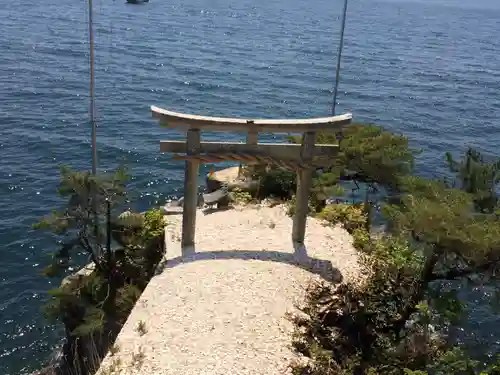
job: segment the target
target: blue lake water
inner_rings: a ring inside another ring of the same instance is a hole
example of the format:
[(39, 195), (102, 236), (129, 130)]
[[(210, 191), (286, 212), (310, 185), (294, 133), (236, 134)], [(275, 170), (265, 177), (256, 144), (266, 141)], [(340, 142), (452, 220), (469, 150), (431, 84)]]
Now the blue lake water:
[[(129, 166), (139, 207), (158, 204), (181, 191), (182, 165), (159, 153), (159, 139), (179, 135), (160, 128), (151, 118), (149, 106), (153, 104), (181, 111), (211, 115), (257, 117), (306, 117), (330, 114), (342, 1), (238, 0), (155, 0), (139, 6), (125, 4), (123, 0), (94, 0), (96, 28), (96, 78), (99, 160), (102, 171), (124, 162)], [(39, 274), (55, 244), (50, 237), (31, 231), (31, 224), (60, 203), (55, 196), (59, 164), (69, 164), (77, 168), (91, 168), (90, 129), (88, 118), (88, 40), (86, 0), (8, 0), (0, 8), (0, 141), (0, 373), (9, 375), (29, 373), (43, 362), (60, 342), (61, 329), (48, 323), (40, 312), (48, 290), (56, 285)], [(356, 120), (379, 123), (410, 136), (414, 146), (424, 149), (417, 165), (422, 173), (435, 174), (443, 172), (442, 153), (471, 145), (494, 154), (499, 143), (500, 87), (500, 3), (496, 0), (350, 0), (340, 90), (337, 112), (352, 111)], [(474, 320), (468, 330), (470, 336), (487, 340), (489, 352), (499, 351), (500, 320), (479, 307), (470, 313)], [(238, 139), (230, 134), (210, 134), (211, 138)], [(469, 298), (481, 301), (480, 293)]]

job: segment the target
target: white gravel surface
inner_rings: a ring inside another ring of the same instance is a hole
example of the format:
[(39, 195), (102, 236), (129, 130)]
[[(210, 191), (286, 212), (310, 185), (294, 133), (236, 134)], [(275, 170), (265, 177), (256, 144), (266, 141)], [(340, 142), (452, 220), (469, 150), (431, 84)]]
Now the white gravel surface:
[[(182, 254), (180, 246), (181, 216), (168, 216), (167, 239), (167, 262), (162, 271), (151, 280), (117, 339), (118, 353), (105, 359), (99, 374), (108, 375), (109, 367), (120, 362), (120, 367), (127, 369), (122, 374), (237, 375), (244, 374), (269, 375), (290, 373), (287, 368), (294, 356), (290, 348), (292, 327), (285, 317), (303, 297), (304, 289), (313, 277), (339, 278), (339, 269), (344, 278), (355, 278), (359, 272), (356, 252), (352, 246), (351, 236), (344, 229), (325, 226), (315, 219), (308, 218), (305, 248), (293, 246), (291, 239), (292, 220), (286, 215), (284, 206), (269, 207), (257, 206), (220, 211), (207, 214), (199, 210), (197, 218), (196, 248)], [(140, 321), (144, 322), (147, 333), (139, 334), (137, 327)]]

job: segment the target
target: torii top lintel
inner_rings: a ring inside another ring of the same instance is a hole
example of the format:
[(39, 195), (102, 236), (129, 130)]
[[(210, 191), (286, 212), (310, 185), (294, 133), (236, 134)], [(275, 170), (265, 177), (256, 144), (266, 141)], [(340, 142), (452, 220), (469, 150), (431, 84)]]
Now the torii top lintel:
[(213, 131), (274, 132), (292, 133), (321, 131), (324, 132), (334, 132), (343, 126), (351, 123), (352, 117), (352, 113), (328, 117), (301, 119), (255, 119), (212, 117), (175, 112), (154, 106), (151, 106), (152, 115), (159, 120), (161, 125), (170, 128), (178, 128), (186, 130), (195, 129)]

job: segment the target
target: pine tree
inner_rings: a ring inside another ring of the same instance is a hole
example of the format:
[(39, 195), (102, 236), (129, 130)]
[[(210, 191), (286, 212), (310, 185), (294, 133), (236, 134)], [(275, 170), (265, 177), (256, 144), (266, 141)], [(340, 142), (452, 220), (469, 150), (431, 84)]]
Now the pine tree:
[[(53, 232), (59, 239), (59, 247), (54, 254), (52, 263), (46, 270), (47, 276), (56, 276), (83, 265), (77, 255), (82, 254), (87, 255), (93, 267), (86, 267), (87, 272), (73, 275), (63, 280), (61, 286), (51, 291), (49, 301), (45, 307), (48, 316), (62, 321), (67, 333), (65, 349), (67, 373), (94, 373), (99, 366), (99, 359), (104, 355), (153, 273), (164, 252), (164, 219), (160, 210), (151, 210), (143, 214), (128, 212), (117, 217), (114, 212), (125, 204), (127, 197), (126, 186), (127, 176), (123, 168), (113, 173), (94, 175), (87, 171), (77, 172), (64, 166), (61, 170), (61, 180), (58, 192), (65, 201), (65, 205), (42, 219), (35, 227)], [(92, 345), (82, 345), (83, 340), (92, 342)], [(96, 347), (98, 353), (88, 353)]]
[[(296, 318), (295, 323), (299, 328), (295, 345), (298, 351), (314, 359), (308, 365), (297, 366), (296, 373), (313, 375), (346, 374), (368, 374), (393, 375), (434, 373), (441, 374), (479, 374), (479, 363), (470, 359), (458, 348), (451, 347), (439, 331), (435, 334), (430, 333), (430, 326), (444, 327), (457, 323), (462, 316), (463, 304), (458, 297), (459, 285), (485, 285), (498, 288), (500, 273), (500, 223), (498, 219), (496, 185), (498, 181), (498, 162), (489, 163), (476, 151), (469, 149), (462, 160), (456, 162), (447, 154), (447, 162), (460, 184), (425, 179), (411, 175), (411, 155), (405, 149), (405, 142), (395, 136), (385, 135), (378, 130), (367, 128), (359, 130), (350, 129), (343, 132), (346, 136), (340, 141), (341, 161), (336, 161), (327, 173), (349, 172), (349, 178), (386, 187), (389, 195), (394, 194), (396, 199), (386, 200), (383, 211), (391, 231), (378, 238), (364, 237), (362, 261), (367, 277), (363, 284), (323, 285), (313, 288), (310, 292), (304, 310), (308, 319)], [(498, 368), (493, 365), (482, 374), (498, 374)], [(384, 144), (389, 145), (387, 155), (381, 148)], [(493, 304), (499, 294), (492, 293)]]
[(487, 162), (481, 153), (474, 149), (469, 148), (461, 161), (455, 161), (450, 153), (446, 154), (449, 169), (457, 175), (455, 180), (458, 180), (461, 189), (473, 195), (476, 209), (481, 212), (486, 213), (493, 213), (497, 208), (498, 203), (497, 190), (498, 183), (500, 182), (500, 159), (495, 162)]
[(61, 179), (58, 193), (62, 198), (67, 200), (63, 209), (54, 211), (49, 215), (44, 217), (34, 228), (51, 231), (60, 237), (60, 248), (54, 255), (54, 262), (48, 271), (52, 273), (70, 265), (72, 258), (72, 253), (82, 251), (89, 256), (99, 272), (109, 272), (113, 267), (113, 254), (108, 245), (107, 226), (109, 211), (123, 203), (126, 197), (125, 184), (128, 179), (124, 169), (120, 169), (113, 174), (93, 175), (89, 171), (81, 172), (76, 172), (67, 167), (61, 167)]

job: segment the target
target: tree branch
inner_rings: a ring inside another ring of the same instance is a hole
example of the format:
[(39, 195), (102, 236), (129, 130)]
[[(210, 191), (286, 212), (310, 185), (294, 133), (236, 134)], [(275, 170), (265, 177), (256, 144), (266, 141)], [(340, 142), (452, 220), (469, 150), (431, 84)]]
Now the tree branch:
[(81, 245), (91, 257), (92, 261), (94, 262), (95, 266), (99, 271), (103, 271), (102, 267), (97, 258), (96, 254), (95, 254), (91, 245), (87, 237), (82, 233), (79, 234), (79, 240), (80, 238)]

